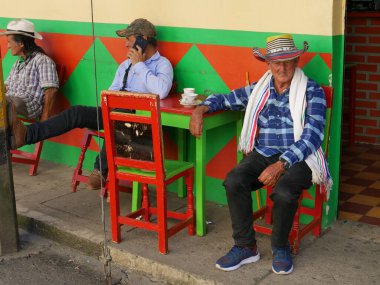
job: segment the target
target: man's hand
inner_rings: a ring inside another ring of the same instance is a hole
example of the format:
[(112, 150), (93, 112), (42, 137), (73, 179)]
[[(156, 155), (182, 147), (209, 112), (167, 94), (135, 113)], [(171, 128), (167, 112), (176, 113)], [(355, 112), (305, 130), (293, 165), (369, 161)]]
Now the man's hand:
[(201, 106), (196, 107), (191, 116), (190, 121), (190, 126), (189, 126), (191, 134), (197, 137), (198, 138), (202, 135), (203, 129), (203, 114), (207, 112), (210, 109), (206, 106), (203, 105)]
[(40, 118), (40, 121), (44, 121), (53, 115), (52, 111), (54, 103), (57, 93), (58, 89), (53, 87), (45, 90), (44, 95), (44, 103), (43, 110), (42, 114)]
[(144, 62), (146, 58), (146, 54), (145, 53), (143, 54), (140, 46), (136, 46), (137, 50), (134, 48), (130, 48), (127, 54), (127, 55), (130, 59), (133, 66), (134, 65), (139, 62)]
[(282, 162), (278, 161), (270, 165), (262, 172), (258, 178), (258, 180), (264, 184), (264, 185), (274, 187), (276, 184), (281, 175), (285, 172), (285, 168)]

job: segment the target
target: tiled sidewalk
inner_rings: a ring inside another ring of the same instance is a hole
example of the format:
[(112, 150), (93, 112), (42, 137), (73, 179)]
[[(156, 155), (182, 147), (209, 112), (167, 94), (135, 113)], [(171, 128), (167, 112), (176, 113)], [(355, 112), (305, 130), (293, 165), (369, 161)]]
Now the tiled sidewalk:
[(343, 147), (341, 162), (341, 174), (339, 200), (339, 219), (352, 220), (380, 226), (380, 146), (359, 144), (349, 147)]

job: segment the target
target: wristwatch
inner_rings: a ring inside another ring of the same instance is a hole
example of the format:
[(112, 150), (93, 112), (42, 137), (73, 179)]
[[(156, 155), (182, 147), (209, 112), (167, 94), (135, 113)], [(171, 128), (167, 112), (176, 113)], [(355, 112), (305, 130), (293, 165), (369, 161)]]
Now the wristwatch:
[(290, 167), (290, 163), (286, 160), (285, 159), (280, 157), (279, 160), (280, 161), (282, 162), (285, 169), (286, 170), (288, 170)]

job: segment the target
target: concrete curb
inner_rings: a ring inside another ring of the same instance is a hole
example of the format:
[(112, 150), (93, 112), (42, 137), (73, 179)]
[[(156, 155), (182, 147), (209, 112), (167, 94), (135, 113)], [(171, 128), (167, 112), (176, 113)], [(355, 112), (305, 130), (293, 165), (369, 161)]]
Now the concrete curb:
[[(87, 255), (99, 258), (102, 252), (102, 242), (92, 233), (88, 232), (84, 233), (76, 232), (75, 233), (59, 225), (59, 221), (53, 219), (35, 211), (29, 211), (23, 207), (22, 212), (29, 214), (27, 215), (18, 213), (18, 223), (21, 228), (49, 239), (82, 252)], [(132, 269), (152, 277), (172, 284), (209, 285), (219, 285), (220, 283), (213, 280), (209, 280), (195, 274), (172, 267), (141, 256), (135, 255), (117, 248), (109, 244), (112, 260), (116, 265)]]

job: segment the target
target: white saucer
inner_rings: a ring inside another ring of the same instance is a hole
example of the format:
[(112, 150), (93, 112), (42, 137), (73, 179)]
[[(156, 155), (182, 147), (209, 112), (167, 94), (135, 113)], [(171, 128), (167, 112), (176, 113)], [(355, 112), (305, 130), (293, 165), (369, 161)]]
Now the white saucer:
[(187, 107), (191, 107), (196, 106), (202, 102), (202, 101), (198, 99), (194, 101), (195, 102), (189, 104), (187, 103), (183, 103), (181, 98), (179, 101), (182, 106)]

